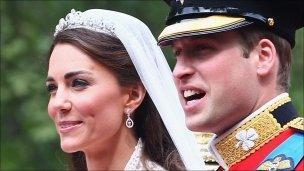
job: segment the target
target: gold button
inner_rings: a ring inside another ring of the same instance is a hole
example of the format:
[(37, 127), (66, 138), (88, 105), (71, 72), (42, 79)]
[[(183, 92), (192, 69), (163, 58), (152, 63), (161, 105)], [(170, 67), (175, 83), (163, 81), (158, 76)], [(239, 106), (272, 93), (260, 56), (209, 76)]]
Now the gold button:
[(268, 25), (272, 27), (273, 25), (274, 27), (274, 19), (272, 18), (268, 18), (267, 21)]

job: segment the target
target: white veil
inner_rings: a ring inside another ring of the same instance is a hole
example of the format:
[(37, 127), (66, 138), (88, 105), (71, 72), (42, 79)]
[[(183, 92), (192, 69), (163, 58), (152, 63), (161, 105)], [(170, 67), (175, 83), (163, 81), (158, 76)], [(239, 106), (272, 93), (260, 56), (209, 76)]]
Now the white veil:
[(61, 19), (58, 25), (57, 24), (55, 35), (60, 31), (73, 28), (86, 28), (92, 30), (109, 34), (117, 37), (122, 42), (128, 53), (139, 75), (141, 80), (154, 103), (184, 163), (187, 170), (200, 170), (204, 169), (204, 163), (202, 157), (200, 157), (199, 150), (194, 134), (186, 128), (185, 123), (184, 113), (179, 101), (177, 91), (172, 77), (172, 73), (163, 54), (151, 32), (145, 24), (139, 20), (131, 16), (121, 13), (113, 11), (98, 9), (93, 9), (83, 12), (76, 12), (73, 10), (67, 16), (65, 20)]

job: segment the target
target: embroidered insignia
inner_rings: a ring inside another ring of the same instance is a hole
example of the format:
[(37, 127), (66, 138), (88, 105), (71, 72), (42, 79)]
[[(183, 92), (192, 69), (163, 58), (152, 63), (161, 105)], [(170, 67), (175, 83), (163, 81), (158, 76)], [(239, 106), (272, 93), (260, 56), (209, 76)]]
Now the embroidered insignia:
[(236, 149), (237, 148), (240, 146), (242, 146), (242, 149), (246, 151), (250, 150), (255, 144), (254, 140), (255, 140), (259, 137), (257, 133), (254, 128), (250, 128), (246, 131), (247, 130), (242, 130), (237, 133), (236, 134), (235, 136), (237, 140), (239, 140), (236, 145)]
[(280, 169), (289, 170), (295, 169), (294, 168), (294, 163), (292, 158), (291, 157), (287, 157), (283, 154), (279, 154), (281, 155), (277, 155), (274, 159), (271, 159), (267, 160), (260, 165), (257, 169), (258, 170), (270, 170), (272, 171)]

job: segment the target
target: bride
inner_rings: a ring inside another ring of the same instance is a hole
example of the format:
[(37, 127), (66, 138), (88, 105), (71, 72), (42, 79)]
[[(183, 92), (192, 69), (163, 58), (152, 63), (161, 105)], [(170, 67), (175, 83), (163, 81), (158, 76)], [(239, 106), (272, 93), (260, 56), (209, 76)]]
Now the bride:
[(88, 170), (169, 170), (202, 169), (203, 162), (199, 157), (194, 135), (186, 130), (184, 119), (184, 115), (181, 108), (168, 64), (149, 29), (140, 20), (128, 15), (113, 11), (98, 9), (92, 9), (82, 12), (73, 10), (64, 18), (60, 19), (56, 27), (48, 61), (48, 70), (46, 82), (46, 86), (50, 96), (48, 107), (49, 116), (54, 122), (60, 138), (62, 150), (73, 155), (74, 169), (79, 170), (82, 166)]

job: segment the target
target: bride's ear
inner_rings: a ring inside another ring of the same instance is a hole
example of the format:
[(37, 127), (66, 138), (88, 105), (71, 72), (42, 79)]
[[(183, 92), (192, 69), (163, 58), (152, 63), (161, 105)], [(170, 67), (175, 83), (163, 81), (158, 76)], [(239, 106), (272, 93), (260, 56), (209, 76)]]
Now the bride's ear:
[(142, 102), (145, 96), (146, 92), (146, 90), (142, 84), (140, 84), (142, 83), (130, 86), (127, 88), (128, 98), (125, 105), (125, 108), (127, 108), (131, 109), (132, 113), (135, 109), (139, 108), (138, 107)]

